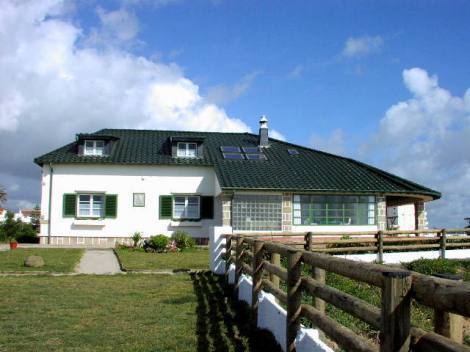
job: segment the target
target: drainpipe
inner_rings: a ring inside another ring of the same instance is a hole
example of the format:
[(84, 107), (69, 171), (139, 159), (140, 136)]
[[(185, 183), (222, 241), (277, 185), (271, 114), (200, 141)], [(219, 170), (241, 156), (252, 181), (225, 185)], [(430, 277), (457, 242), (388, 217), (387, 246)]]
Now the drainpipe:
[(49, 185), (49, 193), (48, 212), (48, 244), (52, 243), (51, 242), (51, 221), (52, 201), (52, 188), (53, 174), (53, 170), (52, 163), (49, 163), (50, 174)]

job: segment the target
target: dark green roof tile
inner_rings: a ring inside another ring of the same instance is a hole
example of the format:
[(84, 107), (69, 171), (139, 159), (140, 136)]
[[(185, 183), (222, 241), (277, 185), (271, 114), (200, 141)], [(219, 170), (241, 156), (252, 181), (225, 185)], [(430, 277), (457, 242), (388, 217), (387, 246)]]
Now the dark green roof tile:
[[(270, 138), (270, 146), (263, 150), (268, 160), (224, 160), (219, 146), (258, 146), (258, 136), (250, 133), (232, 133), (140, 130), (104, 129), (92, 134), (116, 137), (111, 155), (104, 157), (81, 156), (76, 153), (77, 141), (34, 159), (38, 165), (50, 163), (122, 164), (149, 165), (188, 165), (213, 166), (222, 189), (250, 189), (308, 191), (409, 194), (427, 195), (438, 199), (441, 193), (357, 161)], [(175, 158), (171, 156), (169, 141), (170, 137), (178, 140), (182, 137), (203, 140), (203, 157), (195, 159)], [(290, 155), (287, 151), (290, 147), (299, 150), (299, 155)]]

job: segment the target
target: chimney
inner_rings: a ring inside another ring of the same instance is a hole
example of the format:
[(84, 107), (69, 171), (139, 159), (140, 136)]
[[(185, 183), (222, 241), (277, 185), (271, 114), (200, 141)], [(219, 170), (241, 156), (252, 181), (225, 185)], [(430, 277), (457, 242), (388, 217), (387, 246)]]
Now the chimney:
[(268, 138), (268, 120), (266, 116), (264, 115), (262, 115), (259, 122), (260, 123), (259, 136), (259, 146), (262, 147), (267, 147), (269, 143)]

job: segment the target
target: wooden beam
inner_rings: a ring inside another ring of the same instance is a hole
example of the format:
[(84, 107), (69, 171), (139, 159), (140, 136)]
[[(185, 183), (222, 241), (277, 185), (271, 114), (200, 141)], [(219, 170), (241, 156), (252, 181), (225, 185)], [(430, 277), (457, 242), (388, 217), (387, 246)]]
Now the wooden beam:
[(257, 325), (258, 318), (259, 294), (261, 290), (262, 285), (263, 265), (263, 257), (264, 253), (263, 246), (263, 241), (255, 240), (253, 247), (252, 275), (252, 307), (253, 319)]
[(292, 249), (288, 252), (287, 259), (287, 305), (286, 328), (286, 345), (285, 352), (295, 352), (295, 341), (300, 325), (301, 301), (302, 300), (301, 285), (301, 258), (302, 256), (300, 252)]

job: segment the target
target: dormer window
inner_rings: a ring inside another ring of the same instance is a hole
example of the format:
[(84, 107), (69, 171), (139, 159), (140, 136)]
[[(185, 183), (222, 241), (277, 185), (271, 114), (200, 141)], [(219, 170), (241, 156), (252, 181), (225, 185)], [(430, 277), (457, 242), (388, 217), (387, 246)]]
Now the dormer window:
[(178, 142), (177, 145), (177, 157), (190, 158), (196, 158), (197, 156), (197, 143), (187, 142)]
[(105, 144), (103, 140), (85, 140), (84, 147), (85, 145), (84, 151), (84, 155), (93, 156), (103, 156), (104, 154), (104, 148)]

